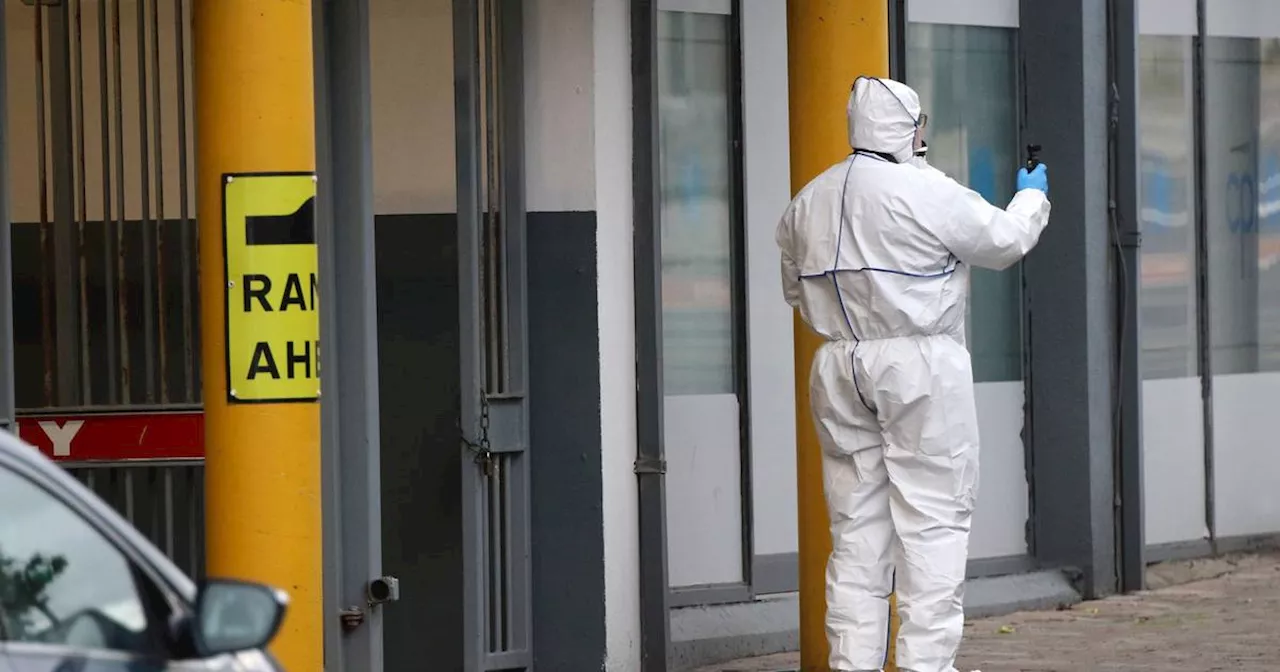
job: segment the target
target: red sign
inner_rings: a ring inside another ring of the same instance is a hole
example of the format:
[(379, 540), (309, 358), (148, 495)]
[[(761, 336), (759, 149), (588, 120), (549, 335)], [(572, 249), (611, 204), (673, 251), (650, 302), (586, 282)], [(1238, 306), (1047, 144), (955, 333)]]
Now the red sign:
[(53, 460), (61, 462), (198, 459), (204, 458), (204, 436), (203, 413), (198, 411), (178, 412), (20, 416), (17, 421), (19, 436)]

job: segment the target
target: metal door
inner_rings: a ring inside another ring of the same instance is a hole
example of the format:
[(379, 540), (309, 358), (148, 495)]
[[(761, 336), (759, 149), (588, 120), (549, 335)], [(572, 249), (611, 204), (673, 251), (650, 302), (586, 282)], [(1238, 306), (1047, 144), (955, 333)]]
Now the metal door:
[(454, 24), (461, 361), (461, 396), (464, 569), (464, 658), (467, 671), (531, 669), (531, 597), (526, 300), (526, 247), (523, 193), (521, 1), (517, 0), (454, 0)]

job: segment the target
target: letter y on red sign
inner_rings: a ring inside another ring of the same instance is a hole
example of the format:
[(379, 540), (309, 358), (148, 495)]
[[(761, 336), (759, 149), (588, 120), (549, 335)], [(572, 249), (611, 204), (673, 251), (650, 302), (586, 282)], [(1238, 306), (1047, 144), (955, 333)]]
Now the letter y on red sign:
[(52, 443), (54, 457), (66, 457), (71, 455), (71, 442), (85, 423), (81, 420), (71, 420), (60, 426), (56, 421), (40, 421), (38, 424)]

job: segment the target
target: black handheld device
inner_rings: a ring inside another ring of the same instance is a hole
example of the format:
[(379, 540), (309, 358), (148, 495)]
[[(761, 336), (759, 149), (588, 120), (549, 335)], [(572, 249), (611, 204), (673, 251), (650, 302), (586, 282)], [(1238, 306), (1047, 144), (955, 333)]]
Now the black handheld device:
[(1042, 148), (1039, 144), (1028, 144), (1026, 148), (1027, 152), (1026, 165), (1027, 172), (1033, 171), (1040, 163), (1038, 156)]

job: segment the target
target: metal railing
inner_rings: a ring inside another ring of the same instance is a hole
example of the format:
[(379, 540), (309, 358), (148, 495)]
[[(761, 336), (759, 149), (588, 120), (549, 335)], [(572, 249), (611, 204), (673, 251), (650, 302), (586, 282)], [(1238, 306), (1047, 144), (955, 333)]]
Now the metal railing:
[(193, 151), (190, 133), (189, 0), (42, 0), (28, 8), (31, 24), (10, 26), (11, 61), (32, 48), (26, 65), (34, 73), (34, 101), (13, 97), (7, 114), (20, 120), (31, 119), (34, 136), (15, 141), (16, 163), (30, 158), (37, 171), (33, 190), (15, 190), (14, 253), (15, 304), (31, 319), (38, 315), (38, 328), (17, 328), (15, 338), (19, 356), (14, 384), (20, 409), (199, 402), (197, 232), (192, 210)]
[[(83, 411), (135, 413), (200, 403), (197, 254), (197, 229), (193, 216), (190, 43), (190, 0), (25, 0), (27, 19), (7, 22), (9, 72), (30, 72), (33, 80), (13, 88), (35, 94), (11, 96), (6, 115), (27, 131), (12, 138), (9, 161), (18, 169), (13, 188), (13, 213), (15, 393), (18, 408), (41, 415)], [(200, 460), (129, 461), (63, 461), (68, 470), (113, 506), (194, 578), (204, 574), (203, 466)]]

